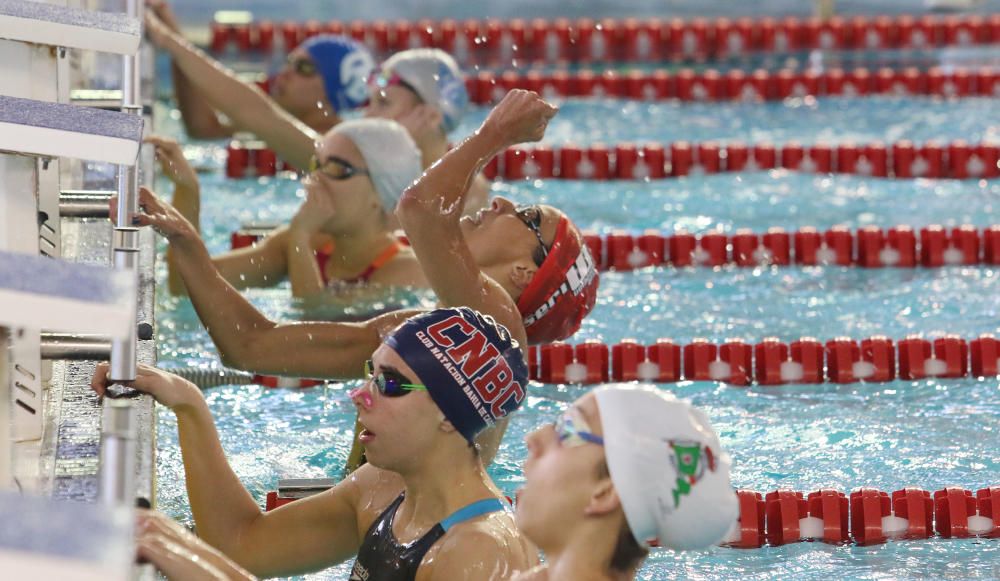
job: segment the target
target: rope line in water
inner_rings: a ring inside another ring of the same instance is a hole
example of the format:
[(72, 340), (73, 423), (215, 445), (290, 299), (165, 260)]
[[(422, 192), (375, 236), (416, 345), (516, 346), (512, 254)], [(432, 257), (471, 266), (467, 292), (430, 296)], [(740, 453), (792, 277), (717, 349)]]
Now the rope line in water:
[(227, 385), (247, 385), (254, 384), (272, 388), (303, 388), (317, 386), (326, 382), (322, 380), (298, 378), (281, 377), (257, 374), (225, 368), (207, 369), (187, 367), (183, 368), (170, 369), (169, 371), (195, 384), (201, 389), (205, 389)]
[[(595, 144), (583, 147), (574, 145), (522, 147), (514, 147), (493, 158), (483, 169), (483, 175), (489, 179), (523, 180), (544, 179), (601, 180), (653, 180), (730, 172), (746, 172), (779, 169), (821, 174), (838, 173), (872, 177), (906, 179), (918, 178), (989, 179), (1000, 177), (1000, 145), (989, 143), (970, 143), (960, 140), (946, 143), (931, 141), (919, 145), (906, 140), (892, 143), (842, 144), (819, 143), (807, 146), (793, 141), (781, 145), (709, 142), (693, 143), (682, 141), (670, 143), (624, 143), (612, 145)], [(232, 141), (227, 148), (226, 176), (232, 178), (276, 175), (278, 171), (288, 169), (275, 153), (258, 142)]]
[(879, 335), (860, 340), (840, 336), (823, 343), (808, 336), (789, 343), (769, 337), (754, 345), (735, 338), (719, 344), (700, 338), (682, 346), (668, 339), (659, 339), (648, 346), (629, 339), (610, 346), (597, 340), (590, 340), (574, 345), (560, 342), (528, 348), (529, 374), (532, 379), (549, 384), (596, 384), (611, 381), (648, 381), (662, 383), (685, 381), (718, 381), (739, 386), (762, 385), (880, 382), (934, 378), (992, 377), (1000, 374), (1000, 343), (994, 336), (985, 334), (969, 341), (955, 335), (948, 335), (931, 340), (912, 335), (898, 341)]
[(812, 18), (741, 18), (734, 21), (724, 17), (662, 20), (656, 18), (590, 19), (476, 20), (373, 21), (285, 22), (278, 24), (265, 20), (246, 24), (210, 23), (210, 49), (220, 54), (232, 48), (239, 52), (269, 52), (279, 48), (287, 52), (312, 36), (325, 33), (347, 34), (366, 44), (380, 58), (397, 51), (420, 47), (442, 48), (464, 66), (498, 66), (516, 61), (543, 63), (588, 62), (639, 62), (727, 60), (758, 54), (777, 54), (814, 50), (836, 51), (923, 50), (941, 47), (987, 45), (1000, 42), (1000, 25), (997, 15), (984, 16), (974, 15), (945, 17), (902, 15), (897, 16)]

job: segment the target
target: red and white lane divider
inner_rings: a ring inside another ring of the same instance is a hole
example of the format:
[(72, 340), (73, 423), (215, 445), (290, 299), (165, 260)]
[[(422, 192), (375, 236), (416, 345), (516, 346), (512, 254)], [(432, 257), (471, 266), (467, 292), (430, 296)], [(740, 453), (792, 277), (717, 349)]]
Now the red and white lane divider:
[(854, 543), (861, 545), (881, 544), (890, 539), (927, 539), (936, 534), (943, 538), (1000, 537), (1000, 485), (977, 490), (975, 494), (959, 487), (948, 487), (931, 493), (926, 490), (909, 487), (889, 493), (872, 488), (861, 488), (846, 494), (838, 490), (824, 489), (808, 493), (783, 489), (772, 491), (763, 496), (758, 491), (738, 490), (739, 518), (722, 544), (736, 548), (758, 548), (766, 544), (777, 546), (803, 541), (818, 541), (835, 544)]
[[(732, 172), (744, 172), (781, 169), (814, 173), (837, 173), (886, 178), (949, 178), (960, 179), (1000, 177), (1000, 145), (989, 143), (970, 143), (958, 140), (949, 143), (929, 142), (918, 144), (905, 140), (889, 144), (880, 143), (858, 144), (846, 143), (837, 145), (821, 143), (809, 146), (791, 142), (780, 146), (764, 143), (749, 145), (737, 142), (724, 144), (715, 142), (692, 143), (680, 141), (664, 145), (659, 143), (577, 146), (573, 145), (522, 147), (514, 147), (495, 157), (483, 168), (483, 175), (489, 179), (523, 180), (529, 179), (649, 180)], [(274, 176), (279, 171), (290, 169), (259, 141), (243, 142), (233, 140), (227, 148), (226, 176), (232, 178)]]
[(561, 342), (528, 347), (529, 377), (542, 383), (559, 384), (596, 384), (611, 381), (643, 381), (670, 383), (686, 380), (699, 381), (718, 381), (738, 386), (761, 385), (879, 382), (933, 378), (995, 377), (1000, 374), (1000, 343), (994, 336), (985, 334), (970, 341), (955, 335), (948, 335), (931, 340), (914, 335), (895, 342), (884, 336), (874, 336), (858, 341), (844, 336), (823, 342), (807, 336), (788, 344), (772, 337), (753, 345), (736, 338), (717, 344), (700, 338), (682, 346), (665, 338), (646, 345), (629, 338), (611, 346), (593, 339), (574, 345)]
[[(1000, 265), (1000, 224), (987, 227), (981, 232), (971, 225), (948, 228), (938, 225), (924, 226), (918, 232), (909, 226), (902, 225), (884, 230), (872, 225), (853, 232), (841, 226), (821, 232), (809, 226), (790, 233), (780, 228), (772, 228), (762, 235), (743, 228), (730, 235), (720, 232), (711, 232), (699, 235), (682, 232), (667, 235), (655, 230), (648, 230), (638, 236), (621, 230), (604, 236), (585, 232), (584, 239), (600, 270), (628, 271), (640, 268), (670, 265), (677, 267), (701, 266), (713, 268), (731, 264), (741, 267), (774, 266), (816, 266), (825, 265), (866, 267), (922, 267), (932, 268), (948, 266)], [(252, 246), (274, 229), (275, 225), (247, 225), (231, 234), (231, 249)]]
[(609, 19), (501, 20), (383, 21), (282, 22), (262, 21), (239, 25), (215, 22), (210, 25), (210, 49), (221, 53), (232, 47), (241, 52), (269, 52), (280, 46), (287, 52), (309, 38), (322, 33), (347, 34), (368, 45), (379, 56), (415, 47), (438, 47), (454, 55), (463, 65), (499, 65), (515, 60), (538, 62), (647, 62), (738, 58), (752, 53), (783, 53), (807, 50), (918, 50), (949, 46), (967, 46), (1000, 43), (1000, 15), (943, 17), (923, 16), (887, 16), (820, 19), (816, 18), (705, 19)]
[(845, 70), (835, 68), (820, 72), (787, 69), (779, 71), (756, 70), (752, 71), (734, 70), (723, 72), (711, 69), (700, 72), (684, 69), (672, 73), (663, 70), (650, 72), (634, 71), (624, 74), (613, 71), (596, 72), (587, 70), (568, 72), (563, 70), (495, 73), (484, 70), (466, 80), (471, 101), (478, 104), (496, 103), (511, 89), (530, 89), (547, 98), (576, 97), (613, 97), (649, 101), (675, 99), (684, 102), (721, 102), (725, 101), (758, 102), (807, 97), (832, 96), (859, 97), (878, 95), (901, 96), (933, 96), (946, 98), (983, 97), (1000, 97), (1000, 72), (993, 68), (947, 70), (937, 67), (926, 70), (911, 68), (899, 69), (883, 68), (875, 70), (860, 68)]
[(647, 180), (731, 172), (742, 172), (782, 169), (812, 173), (841, 173), (871, 177), (918, 178), (950, 178), (959, 179), (1000, 177), (1000, 145), (991, 143), (970, 143), (958, 140), (949, 143), (929, 142), (918, 144), (905, 140), (893, 143), (845, 144), (836, 145), (823, 143), (807, 146), (792, 141), (780, 146), (764, 143), (749, 146), (738, 142), (725, 144), (714, 142), (691, 143), (680, 141), (664, 145), (655, 143), (639, 144), (624, 143), (613, 146), (599, 144), (583, 147), (573, 145), (522, 147), (514, 147), (497, 156), (484, 167), (484, 176), (490, 179), (501, 178), (509, 180), (555, 178), (560, 179), (625, 180)]
[(910, 226), (900, 225), (884, 230), (876, 226), (868, 226), (852, 231), (839, 225), (823, 232), (807, 226), (791, 233), (781, 228), (770, 228), (763, 234), (740, 228), (731, 234), (710, 232), (699, 235), (681, 231), (669, 235), (651, 229), (637, 235), (624, 231), (615, 231), (605, 236), (585, 231), (584, 238), (600, 270), (624, 271), (653, 266), (687, 267), (691, 266), (718, 267), (730, 264), (743, 267), (800, 265), (805, 266), (830, 265), (872, 268), (885, 267), (929, 267), (988, 265), (1000, 265), (1000, 225), (989, 226), (981, 231), (970, 225), (947, 228), (939, 225), (929, 225), (916, 231)]

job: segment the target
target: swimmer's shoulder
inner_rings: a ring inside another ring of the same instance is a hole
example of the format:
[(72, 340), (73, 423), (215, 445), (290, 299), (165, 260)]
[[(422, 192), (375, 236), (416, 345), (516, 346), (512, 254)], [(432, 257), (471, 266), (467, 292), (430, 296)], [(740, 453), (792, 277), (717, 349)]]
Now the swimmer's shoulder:
[(514, 575), (537, 566), (539, 562), (537, 549), (517, 529), (511, 512), (497, 512), (457, 524), (425, 555), (415, 581), (427, 581), (443, 579), (509, 579)]

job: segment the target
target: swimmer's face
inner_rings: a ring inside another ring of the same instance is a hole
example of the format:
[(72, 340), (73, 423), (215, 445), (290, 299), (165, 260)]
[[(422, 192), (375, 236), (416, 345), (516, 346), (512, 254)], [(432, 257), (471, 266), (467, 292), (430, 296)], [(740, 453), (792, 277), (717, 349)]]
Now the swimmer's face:
[(299, 47), (289, 55), (285, 64), (273, 80), (272, 96), (278, 104), (297, 117), (302, 117), (312, 110), (321, 109), (328, 111), (332, 114), (332, 108), (327, 101), (323, 79), (307, 51)]
[[(565, 411), (566, 421), (549, 423), (533, 431), (525, 439), (529, 453), (523, 467), (525, 483), (518, 493), (516, 508), (516, 522), (519, 529), (542, 549), (557, 546), (573, 526), (589, 516), (606, 513), (602, 502), (607, 500), (606, 494), (612, 492), (610, 478), (600, 473), (599, 467), (604, 458), (603, 446), (581, 440), (579, 432), (602, 436), (600, 417), (595, 396), (590, 393), (580, 398)], [(561, 432), (556, 429), (556, 423), (563, 424)]]
[(364, 115), (368, 117), (384, 118), (398, 121), (423, 102), (416, 93), (400, 85), (394, 85), (382, 88), (373, 83), (369, 85), (369, 103), (365, 110)]
[[(325, 226), (325, 230), (331, 233), (353, 226), (367, 212), (380, 211), (381, 205), (377, 192), (369, 175), (367, 165), (360, 151), (354, 143), (345, 135), (329, 132), (318, 143), (315, 151), (318, 167), (303, 184), (310, 193), (331, 197), (336, 213)], [(348, 174), (353, 174), (343, 179), (337, 179)]]
[[(442, 433), (441, 425), (444, 420), (443, 414), (425, 390), (415, 390), (398, 397), (391, 397), (381, 394), (373, 379), (367, 379), (363, 387), (351, 392), (351, 397), (358, 410), (358, 420), (364, 428), (359, 435), (364, 446), (368, 461), (376, 467), (396, 471), (405, 471), (417, 465), (437, 444)], [(419, 377), (392, 348), (382, 344), (372, 355), (373, 371), (375, 376), (386, 373), (402, 379), (404, 383), (423, 384)]]
[[(517, 206), (502, 196), (495, 196), (490, 206), (471, 216), (463, 217), (460, 221), (460, 228), (480, 268), (507, 267), (518, 267), (535, 272), (543, 258), (541, 246), (543, 242), (546, 250), (551, 247), (562, 212), (548, 205)], [(541, 236), (541, 241), (532, 226), (536, 227)]]

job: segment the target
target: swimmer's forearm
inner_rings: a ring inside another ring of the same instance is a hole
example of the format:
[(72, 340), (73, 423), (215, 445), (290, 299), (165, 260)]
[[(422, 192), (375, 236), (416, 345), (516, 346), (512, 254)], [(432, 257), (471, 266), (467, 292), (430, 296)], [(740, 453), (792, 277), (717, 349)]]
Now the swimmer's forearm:
[(233, 131), (221, 123), (216, 112), (209, 104), (204, 97), (177, 65), (173, 63), (171, 67), (174, 91), (182, 121), (189, 136), (198, 139), (215, 139), (230, 136)]
[(213, 59), (179, 35), (171, 33), (166, 35), (161, 45), (172, 55), (174, 62), (201, 93), (213, 108), (224, 113), (240, 128), (251, 131), (269, 144), (282, 159), (301, 169), (307, 168), (318, 134), (280, 108), (258, 88), (240, 81), (231, 70)]
[(312, 245), (313, 233), (304, 232), (291, 228), (286, 250), (288, 270), (288, 277), (291, 283), (293, 296), (299, 298), (315, 296), (323, 292), (324, 288), (322, 278)]
[(238, 362), (242, 365), (253, 357), (252, 344), (256, 333), (274, 327), (274, 323), (265, 317), (236, 290), (217, 270), (202, 240), (195, 234), (170, 239), (176, 269), (181, 275), (193, 305), (219, 351), (224, 363)]
[(186, 488), (199, 537), (231, 557), (238, 560), (241, 532), (251, 525), (261, 514), (260, 508), (242, 484), (230, 465), (222, 448), (217, 430), (206, 402), (201, 399), (188, 405), (176, 407), (179, 439), (185, 471)]
[[(443, 215), (451, 216), (456, 221), (461, 216), (465, 198), (473, 182), (481, 168), (504, 148), (505, 144), (490, 132), (480, 129), (442, 157), (438, 162), (429, 167), (417, 181), (407, 189), (403, 196), (403, 202), (416, 202), (418, 206), (430, 205), (430, 209)], [(407, 213), (407, 204), (400, 204), (400, 212)]]
[[(175, 185), (173, 197), (171, 203), (194, 227), (196, 232), (200, 232), (200, 187), (191, 188)], [(167, 250), (168, 288), (172, 295), (185, 295), (186, 291), (183, 279), (175, 265), (176, 261), (175, 252), (169, 245)]]

